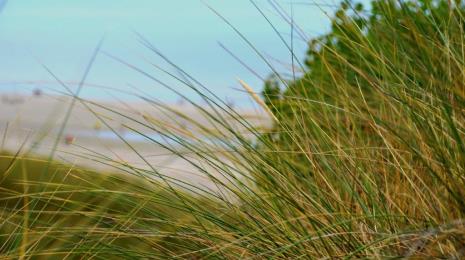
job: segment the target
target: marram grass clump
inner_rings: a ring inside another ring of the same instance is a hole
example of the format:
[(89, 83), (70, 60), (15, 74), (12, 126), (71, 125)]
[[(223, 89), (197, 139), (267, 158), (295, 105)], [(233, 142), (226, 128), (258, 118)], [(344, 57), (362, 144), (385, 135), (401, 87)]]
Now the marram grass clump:
[[(143, 128), (164, 135), (195, 157), (187, 156), (172, 146), (166, 147), (205, 175), (218, 188), (214, 190), (181, 184), (169, 177), (155, 182), (150, 176), (162, 177), (157, 169), (145, 170), (129, 165), (119, 165), (128, 175), (95, 173), (45, 161), (50, 178), (30, 179), (43, 166), (12, 156), (2, 172), (2, 253), (6, 258), (31, 257), (159, 258), (226, 259), (260, 258), (463, 258), (465, 253), (465, 129), (464, 125), (465, 63), (465, 4), (461, 1), (372, 1), (370, 9), (345, 1), (332, 19), (332, 31), (311, 41), (305, 64), (295, 64), (306, 73), (295, 80), (276, 73), (266, 82), (263, 94), (265, 110), (272, 114), (273, 126), (266, 131), (259, 131), (245, 118), (218, 99), (197, 81), (162, 55), (143, 38), (143, 44), (174, 66), (184, 77), (170, 75), (199, 94), (204, 99), (202, 106), (188, 99), (209, 123), (209, 127), (146, 97), (142, 99), (175, 118), (182, 118), (199, 129), (191, 132), (165, 123), (127, 118)], [(216, 136), (209, 142), (194, 137), (199, 131)], [(156, 80), (151, 74), (131, 66), (143, 76)], [(147, 142), (159, 145), (158, 141), (147, 138)]]

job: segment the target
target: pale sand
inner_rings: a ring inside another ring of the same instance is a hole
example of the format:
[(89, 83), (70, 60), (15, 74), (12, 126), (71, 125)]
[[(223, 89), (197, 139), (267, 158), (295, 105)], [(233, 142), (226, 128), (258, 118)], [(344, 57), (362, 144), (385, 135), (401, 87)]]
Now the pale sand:
[[(123, 136), (133, 149), (120, 140), (99, 121), (97, 117), (77, 100), (62, 136), (59, 140), (53, 158), (77, 165), (99, 170), (122, 171), (110, 165), (115, 165), (119, 162), (126, 162), (132, 166), (153, 171), (153, 169), (160, 173), (186, 182), (195, 185), (201, 185), (215, 190), (214, 185), (204, 177), (201, 171), (177, 155), (138, 134), (130, 134), (128, 130), (124, 130), (123, 125), (127, 125), (165, 144), (167, 143), (155, 132), (144, 127), (128, 119), (93, 105), (91, 107), (110, 127)], [(22, 153), (29, 151), (33, 154), (47, 156), (51, 154), (66, 113), (71, 103), (71, 99), (63, 96), (8, 96), (0, 93), (0, 146), (0, 150), (15, 152), (21, 148)], [(190, 129), (195, 138), (202, 138), (192, 125), (179, 119), (172, 115), (164, 115), (158, 107), (151, 104), (140, 102), (135, 102), (124, 104), (113, 102), (99, 103), (105, 107), (111, 108), (131, 118), (147, 124), (154, 120), (160, 121), (165, 125), (175, 125), (176, 129)], [(205, 116), (192, 106), (185, 104), (170, 106), (205, 126), (212, 128), (216, 125), (210, 122)], [(248, 122), (256, 126), (266, 127), (270, 125), (270, 121), (265, 114), (251, 110), (240, 111), (241, 116), (248, 117)], [(197, 160), (187, 150), (177, 145), (173, 145), (174, 149), (190, 158)], [(72, 144), (67, 144), (65, 139), (68, 135), (75, 138)], [(241, 132), (245, 128), (236, 123), (230, 123)], [(202, 169), (214, 174), (214, 170), (203, 165)], [(157, 174), (152, 174), (155, 179)]]

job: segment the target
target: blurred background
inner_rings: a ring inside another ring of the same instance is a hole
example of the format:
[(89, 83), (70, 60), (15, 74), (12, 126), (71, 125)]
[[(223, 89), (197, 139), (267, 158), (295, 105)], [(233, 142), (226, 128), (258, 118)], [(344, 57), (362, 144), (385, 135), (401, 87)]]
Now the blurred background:
[[(244, 104), (245, 98), (236, 79), (241, 78), (257, 91), (261, 90), (263, 79), (272, 72), (269, 66), (230, 26), (217, 15), (216, 11), (235, 27), (279, 72), (289, 73), (292, 62), (290, 52), (265, 19), (269, 19), (289, 45), (293, 46), (296, 56), (303, 60), (307, 45), (306, 41), (329, 29), (329, 18), (339, 1), (318, 1), (258, 0), (253, 2), (248, 0), (225, 1), (175, 0), (145, 0), (133, 1), (127, 0), (111, 1), (73, 0), (69, 1), (49, 0), (36, 1), (20, 0), (10, 1), (0, 0), (3, 8), (0, 19), (0, 91), (4, 93), (30, 94), (34, 89), (40, 88), (45, 92), (64, 91), (41, 65), (45, 64), (62, 80), (72, 85), (80, 80), (93, 50), (101, 38), (105, 37), (102, 50), (146, 71), (167, 83), (180, 89), (181, 85), (154, 68), (151, 63), (176, 73), (171, 67), (140, 43), (139, 33), (177, 65), (204, 84), (219, 96), (237, 104)], [(149, 92), (164, 102), (175, 102), (178, 97), (165, 88), (107, 56), (100, 54), (92, 68), (82, 92), (81, 97), (102, 100), (118, 98), (133, 99), (117, 90), (130, 91), (137, 89)], [(255, 71), (257, 75), (249, 71), (220, 45), (222, 45)], [(297, 26), (291, 26), (292, 19)]]
[[(202, 134), (198, 127), (184, 119), (166, 115), (154, 101), (180, 111), (200, 125), (214, 128), (204, 114), (180, 98), (180, 94), (203, 107), (205, 103), (198, 94), (175, 78), (196, 83), (202, 93), (212, 97), (212, 93), (239, 112), (249, 123), (259, 127), (269, 127), (271, 120), (237, 81), (241, 78), (254, 92), (261, 92), (265, 79), (274, 71), (291, 80), (294, 72), (299, 75), (298, 61), (303, 62), (308, 41), (330, 29), (330, 19), (339, 1), (237, 0), (233, 1), (193, 0), (127, 0), (111, 1), (71, 0), (67, 1), (49, 0), (36, 1), (20, 0), (0, 0), (0, 131), (1, 135), (0, 150), (15, 152), (21, 149), (42, 155), (52, 154), (55, 158), (95, 168), (102, 165), (78, 156), (91, 151), (118, 160), (123, 160), (142, 167), (147, 164), (138, 157), (141, 153), (153, 165), (171, 170), (176, 174), (187, 167), (179, 158), (147, 141), (147, 136), (164, 144), (170, 143), (165, 136), (140, 126), (131, 119), (164, 125), (177, 125), (204, 141), (211, 142), (214, 137)], [(78, 87), (100, 39), (104, 40), (81, 89)], [(79, 98), (86, 100), (87, 104), (69, 98), (79, 90)], [(140, 154), (135, 154), (127, 146), (128, 141)], [(211, 92), (199, 86), (198, 81)], [(66, 88), (57, 82), (65, 82)], [(118, 115), (110, 110), (125, 114)], [(293, 60), (290, 48), (295, 55)]]

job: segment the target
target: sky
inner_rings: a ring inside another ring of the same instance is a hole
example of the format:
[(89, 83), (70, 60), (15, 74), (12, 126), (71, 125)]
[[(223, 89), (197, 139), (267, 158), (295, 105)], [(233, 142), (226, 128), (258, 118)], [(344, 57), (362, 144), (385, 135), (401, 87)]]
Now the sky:
[[(103, 44), (88, 76), (81, 95), (87, 98), (100, 99), (130, 99), (135, 97), (122, 92), (133, 92), (168, 102), (175, 102), (179, 97), (161, 84), (122, 63), (118, 59), (135, 66), (190, 98), (197, 98), (184, 85), (157, 68), (157, 66), (177, 76), (179, 72), (141, 43), (141, 35), (180, 68), (200, 82), (219, 97), (240, 103), (245, 97), (237, 81), (239, 77), (259, 92), (262, 87), (262, 79), (272, 72), (269, 63), (279, 72), (290, 73), (289, 66), (292, 62), (290, 52), (250, 0), (98, 0), (9, 0), (0, 14), (0, 90), (16, 93), (29, 92), (34, 88), (41, 87), (47, 92), (64, 91), (44, 68), (46, 66), (63, 81), (70, 83), (79, 82), (99, 41), (103, 38)], [(329, 17), (337, 1), (323, 0), (316, 5), (314, 0), (300, 1), (276, 0), (282, 10), (293, 16), (294, 21), (306, 35), (301, 35), (294, 30), (291, 42), (291, 27), (278, 13), (269, 0), (254, 0), (257, 6), (276, 28), (288, 44), (292, 45), (297, 56), (303, 61), (307, 40), (329, 30)], [(212, 9), (228, 20), (258, 51), (265, 58), (266, 62), (224, 21)], [(219, 45), (225, 46), (258, 74), (258, 78)]]

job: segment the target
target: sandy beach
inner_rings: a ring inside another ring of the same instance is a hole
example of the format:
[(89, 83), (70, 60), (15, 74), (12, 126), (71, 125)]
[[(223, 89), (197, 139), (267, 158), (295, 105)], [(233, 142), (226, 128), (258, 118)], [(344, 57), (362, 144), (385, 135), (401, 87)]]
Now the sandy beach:
[[(63, 161), (73, 165), (83, 166), (98, 170), (124, 171), (122, 165), (126, 164), (143, 169), (152, 171), (196, 185), (213, 186), (202, 174), (200, 170), (175, 153), (181, 154), (190, 160), (197, 160), (187, 150), (172, 140), (159, 133), (172, 132), (183, 135), (192, 140), (197, 140), (209, 148), (218, 146), (209, 144), (215, 137), (207, 137), (202, 133), (190, 122), (196, 122), (202, 126), (222, 132), (221, 128), (192, 106), (187, 104), (169, 105), (168, 109), (176, 110), (187, 116), (191, 121), (176, 116), (159, 106), (145, 102), (120, 103), (114, 102), (100, 102), (96, 104), (75, 100), (69, 117), (64, 128), (62, 128), (67, 113), (73, 101), (71, 97), (44, 95), (14, 95), (1, 94), (0, 107), (1, 149), (14, 153), (20, 150), (21, 155), (27, 153), (36, 155), (47, 156), (53, 155), (53, 159)], [(254, 126), (264, 126), (270, 123), (263, 113), (251, 110), (240, 111), (240, 116), (247, 117)], [(239, 129), (244, 127), (231, 119), (228, 123)], [(204, 168), (208, 171), (212, 173), (212, 169)], [(164, 129), (158, 126), (168, 126)], [(157, 128), (160, 132), (153, 130)]]

